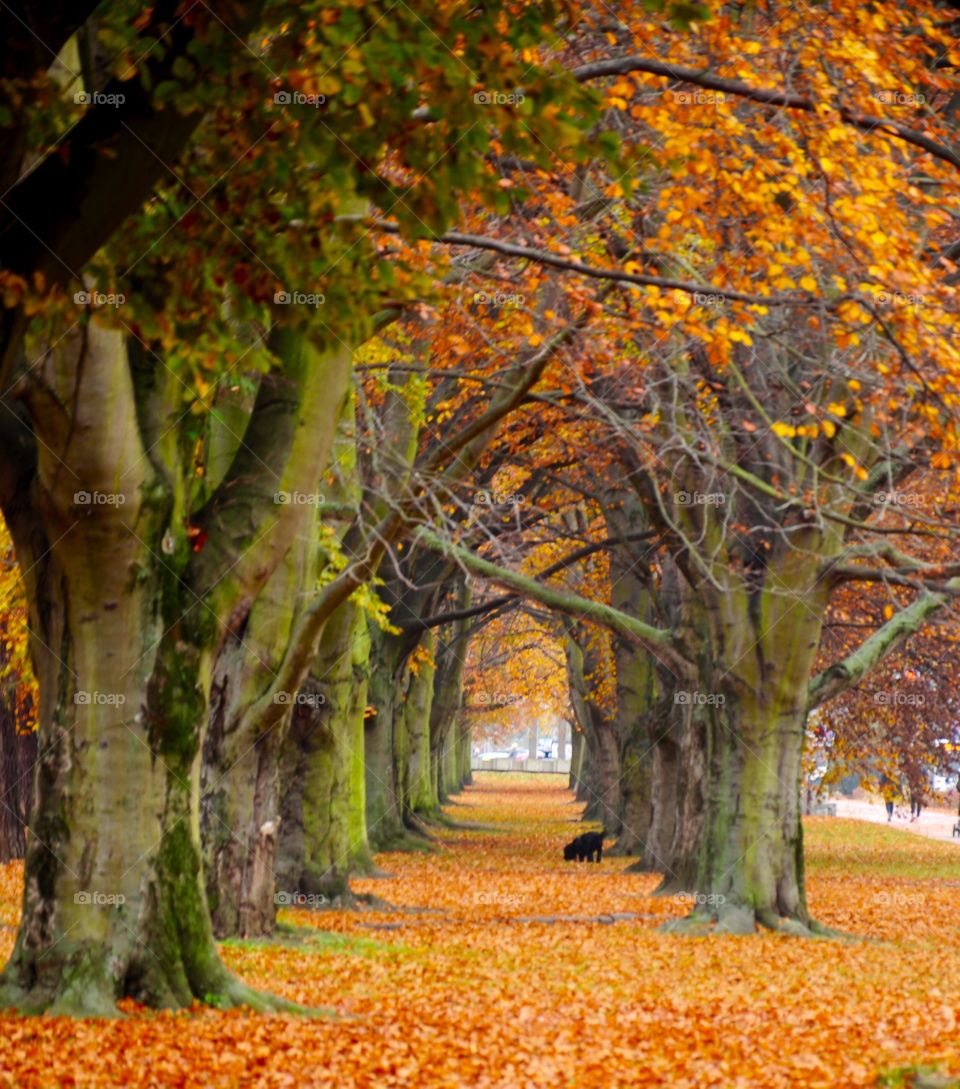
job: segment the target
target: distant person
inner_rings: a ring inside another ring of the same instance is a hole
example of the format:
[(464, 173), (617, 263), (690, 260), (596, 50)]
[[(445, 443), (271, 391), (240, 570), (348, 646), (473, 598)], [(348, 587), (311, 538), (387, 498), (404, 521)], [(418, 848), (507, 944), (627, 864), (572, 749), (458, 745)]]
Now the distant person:
[(911, 809), (911, 823), (919, 819), (924, 802), (922, 792), (919, 787), (911, 787), (910, 793)]
[(886, 809), (888, 822), (891, 822), (894, 814), (894, 808), (897, 791), (895, 783), (885, 774), (881, 774), (879, 781), (879, 789), (884, 800)]

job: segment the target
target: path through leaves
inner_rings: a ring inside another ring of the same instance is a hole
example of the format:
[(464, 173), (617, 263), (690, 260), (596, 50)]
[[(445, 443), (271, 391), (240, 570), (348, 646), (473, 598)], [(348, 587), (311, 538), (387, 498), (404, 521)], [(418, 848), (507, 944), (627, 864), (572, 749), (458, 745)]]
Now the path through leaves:
[[(579, 808), (559, 777), (486, 773), (447, 810), (456, 821), (482, 826), (441, 830), (439, 853), (379, 855), (379, 864), (394, 877), (356, 882), (356, 887), (413, 912), (282, 912), (285, 930), (276, 942), (223, 944), (226, 962), (252, 984), (338, 1013), (336, 1020), (204, 1011), (158, 1015), (130, 1008), (128, 1017), (107, 1023), (3, 1016), (0, 1032), (0, 1085), (31, 1089), (62, 1087), (351, 1087), (617, 1087), (844, 1087), (877, 1085), (878, 1074), (927, 1064), (960, 1074), (960, 848), (853, 821), (818, 819), (806, 825), (811, 906), (820, 921), (862, 936), (860, 940), (812, 942), (773, 936), (691, 939), (660, 934), (656, 924), (690, 909), (680, 898), (652, 899), (656, 877), (624, 873), (631, 860), (606, 858), (600, 866), (562, 862), (561, 846), (576, 833)], [(20, 866), (4, 867), (0, 895), (0, 953), (9, 954), (19, 905)]]

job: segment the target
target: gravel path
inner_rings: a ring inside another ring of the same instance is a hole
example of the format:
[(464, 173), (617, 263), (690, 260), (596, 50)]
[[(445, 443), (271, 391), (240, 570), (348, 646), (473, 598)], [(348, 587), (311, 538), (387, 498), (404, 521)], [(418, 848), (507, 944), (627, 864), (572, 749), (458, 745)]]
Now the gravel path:
[[(905, 806), (898, 806), (890, 825), (897, 829), (941, 840), (952, 840), (960, 846), (960, 839), (952, 837), (952, 829), (958, 818), (956, 809), (936, 808), (924, 809), (918, 821), (910, 822), (909, 809)], [(841, 797), (831, 797), (830, 801), (837, 805), (837, 816), (880, 823), (887, 823), (887, 816), (882, 800), (858, 800)]]

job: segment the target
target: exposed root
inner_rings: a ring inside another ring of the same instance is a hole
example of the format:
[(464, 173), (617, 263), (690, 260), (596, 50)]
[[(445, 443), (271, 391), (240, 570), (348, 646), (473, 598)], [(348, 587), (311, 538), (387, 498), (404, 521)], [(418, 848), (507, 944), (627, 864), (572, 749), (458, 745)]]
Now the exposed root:
[(761, 928), (786, 936), (813, 939), (825, 939), (850, 937), (816, 922), (778, 915), (772, 911), (757, 911), (747, 904), (725, 901), (717, 905), (699, 906), (686, 917), (669, 920), (659, 928), (662, 932), (693, 936), (704, 936), (712, 934), (723, 934), (743, 936), (753, 935)]

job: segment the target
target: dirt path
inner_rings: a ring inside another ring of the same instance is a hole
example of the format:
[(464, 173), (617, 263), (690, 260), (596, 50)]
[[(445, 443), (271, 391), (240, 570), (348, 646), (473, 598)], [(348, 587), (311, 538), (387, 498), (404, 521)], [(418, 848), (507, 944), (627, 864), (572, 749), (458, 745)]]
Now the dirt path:
[[(925, 809), (918, 820), (911, 822), (908, 809), (904, 806), (897, 806), (893, 820), (889, 822), (889, 826), (898, 830), (910, 832), (933, 839), (951, 841), (960, 846), (960, 839), (953, 837), (952, 830), (958, 819), (955, 811), (941, 808)], [(859, 800), (840, 797), (829, 800), (837, 805), (837, 816), (883, 824), (888, 824), (885, 807), (882, 801)]]

